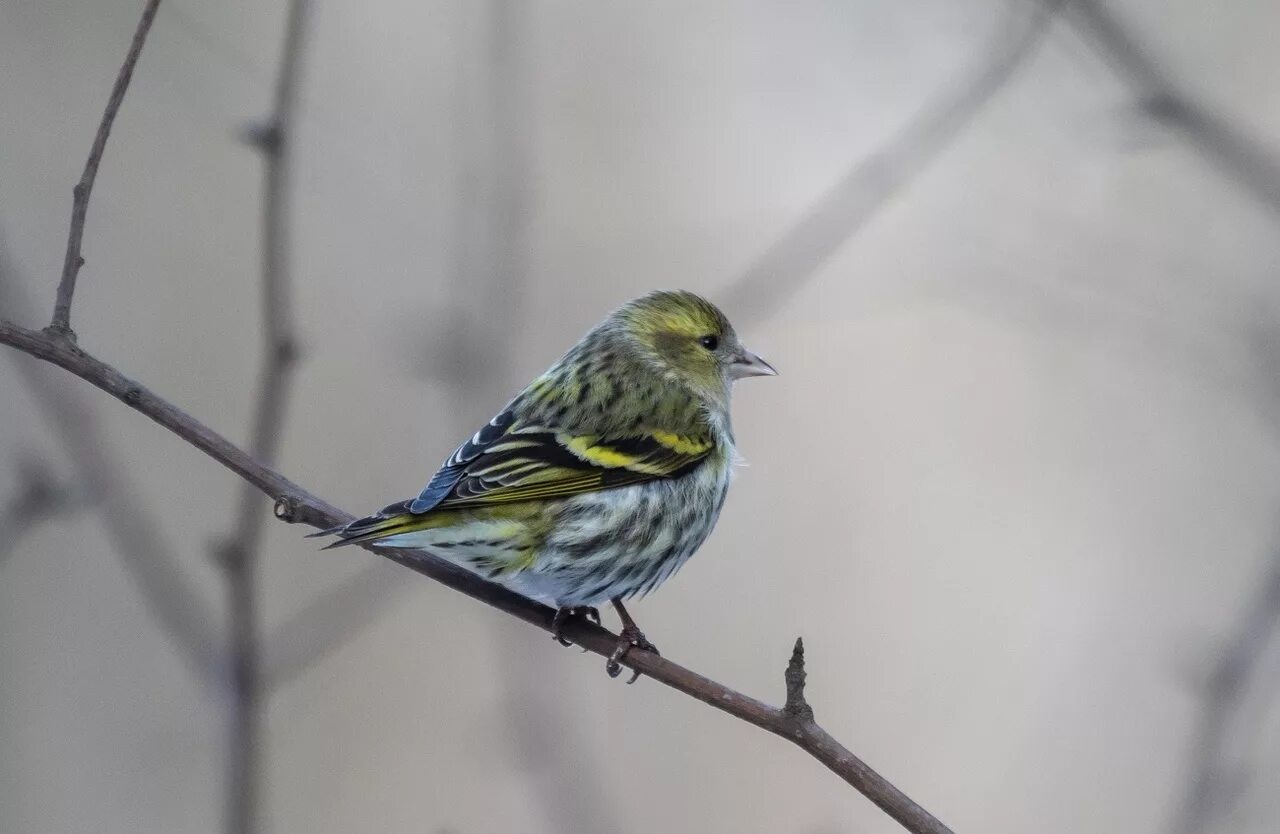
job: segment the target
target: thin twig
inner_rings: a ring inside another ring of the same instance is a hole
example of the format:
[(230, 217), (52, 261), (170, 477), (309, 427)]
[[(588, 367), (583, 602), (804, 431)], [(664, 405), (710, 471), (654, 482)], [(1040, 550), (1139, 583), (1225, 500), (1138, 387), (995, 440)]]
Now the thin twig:
[(744, 273), (719, 294), (738, 321), (761, 318), (775, 311), (818, 271), (840, 247), (925, 168), (1014, 75), (1015, 70), (1024, 65), (1043, 38), (1061, 0), (1015, 0), (1011, 13), (995, 38), (978, 53), (977, 65), (930, 103), (879, 150), (858, 162), (794, 225), (775, 241)]
[[(320, 528), (348, 522), (353, 516), (336, 508), (256, 460), (198, 420), (70, 342), (0, 320), (0, 343), (64, 368), (178, 435), (275, 499), (277, 518)], [(799, 720), (780, 709), (755, 700), (651, 652), (631, 651), (622, 660), (626, 666), (739, 719), (791, 741), (850, 784), (910, 831), (919, 834), (948, 834), (948, 828), (850, 752), (815, 723)], [(422, 551), (406, 551), (366, 548), (458, 591), (549, 632), (554, 611)], [(600, 627), (574, 618), (563, 629), (564, 637), (605, 658), (614, 650), (618, 637)]]
[[(289, 228), (290, 172), (289, 156), (297, 106), (305, 30), (309, 12), (309, 0), (292, 0), (289, 5), (272, 111), (264, 126), (251, 133), (264, 160), (260, 286), (262, 291), (263, 362), (256, 391), (249, 449), (254, 459), (273, 465), (278, 455), (297, 352), (292, 320)], [(262, 653), (256, 582), (264, 534), (267, 505), (252, 485), (245, 483), (241, 487), (239, 504), (230, 535), (216, 550), (227, 588), (230, 622), (231, 709), (226, 790), (225, 829), (229, 834), (249, 834), (256, 830), (261, 751), (261, 706), (265, 693), (262, 677)]]
[(159, 6), (160, 0), (148, 0), (135, 31), (132, 42), (117, 76), (98, 128), (87, 160), (80, 179), (73, 189), (73, 208), (63, 268), (50, 327), (51, 331), (69, 338), (75, 338), (70, 323), (70, 312), (79, 270), (83, 263), (81, 247), (89, 200), (108, 138)]

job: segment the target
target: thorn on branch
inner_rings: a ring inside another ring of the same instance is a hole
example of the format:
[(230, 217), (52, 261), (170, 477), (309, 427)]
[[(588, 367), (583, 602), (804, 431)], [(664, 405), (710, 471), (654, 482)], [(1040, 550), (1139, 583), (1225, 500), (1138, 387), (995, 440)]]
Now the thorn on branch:
[(305, 498), (285, 494), (276, 498), (273, 511), (275, 518), (289, 524), (303, 524), (321, 528), (329, 527), (344, 520), (340, 517), (335, 517), (324, 513), (308, 503)]
[(803, 641), (799, 636), (795, 643), (791, 657), (784, 675), (786, 688), (786, 700), (782, 711), (786, 715), (802, 722), (811, 722), (815, 719), (813, 710), (806, 700), (804, 692), (806, 676)]
[(276, 500), (273, 511), (276, 518), (290, 524), (297, 522), (298, 504), (294, 499), (288, 496), (282, 496)]
[(62, 272), (57, 291), (51, 325), (52, 332), (70, 337), (70, 312), (79, 270), (84, 263), (81, 250), (90, 196), (113, 124), (120, 109), (142, 49), (157, 12), (160, 0), (148, 0), (135, 31), (128, 51), (115, 80), (79, 181), (73, 188), (72, 214)]

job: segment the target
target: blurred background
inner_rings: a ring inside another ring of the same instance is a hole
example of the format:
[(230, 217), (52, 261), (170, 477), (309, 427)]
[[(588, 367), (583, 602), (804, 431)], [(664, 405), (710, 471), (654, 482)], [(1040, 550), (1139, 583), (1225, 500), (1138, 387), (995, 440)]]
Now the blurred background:
[[(807, 641), (810, 702), (831, 733), (959, 832), (1273, 832), (1280, 828), (1280, 117), (1275, 2), (853, 0), (803, 3), (439, 2), (314, 3), (164, 0), (111, 139), (91, 205), (73, 322), (83, 345), (238, 442), (248, 442), (264, 345), (260, 326), (263, 246), (284, 249), (299, 356), (287, 385), (277, 464), (287, 476), (351, 512), (365, 512), (417, 491), (453, 446), (618, 303), (655, 287), (688, 287), (717, 301), (781, 377), (739, 385), (734, 412), (743, 468), (714, 536), (675, 580), (632, 610), (667, 657), (775, 704), (792, 640)], [(212, 460), (68, 374), (5, 351), (0, 366), (0, 832), (33, 832), (895, 832), (897, 825), (799, 750), (648, 680), (629, 688), (541, 633), (366, 552), (318, 552), (300, 528), (271, 523), (239, 581), (217, 555), (235, 529), (242, 484)], [(65, 244), (71, 191), (142, 7), (142, 0), (0, 0), (0, 315), (32, 327), (47, 322)], [(290, 53), (296, 72), (285, 152), (254, 148)], [(263, 225), (264, 168), (278, 172), (279, 226)], [(248, 650), (259, 674), (248, 692), (229, 673)]]

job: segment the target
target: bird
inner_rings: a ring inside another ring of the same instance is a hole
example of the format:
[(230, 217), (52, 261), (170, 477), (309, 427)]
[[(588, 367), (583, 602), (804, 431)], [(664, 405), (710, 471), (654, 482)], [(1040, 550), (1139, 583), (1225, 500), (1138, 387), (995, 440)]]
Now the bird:
[(777, 375), (775, 368), (743, 345), (726, 316), (712, 302), (685, 290), (659, 290), (620, 305), (451, 454), (417, 496), (388, 505), (376, 513), (312, 535), (339, 537), (327, 547), (354, 545), (424, 549), (485, 579), (555, 608), (551, 635), (567, 646), (560, 630), (571, 615), (600, 620), (598, 605), (611, 602), (623, 626), (606, 668), (611, 678), (620, 674), (622, 658), (633, 648), (657, 652), (628, 612), (624, 601), (650, 593), (672, 576), (708, 538), (720, 514), (737, 460), (729, 408), (734, 382), (745, 377)]

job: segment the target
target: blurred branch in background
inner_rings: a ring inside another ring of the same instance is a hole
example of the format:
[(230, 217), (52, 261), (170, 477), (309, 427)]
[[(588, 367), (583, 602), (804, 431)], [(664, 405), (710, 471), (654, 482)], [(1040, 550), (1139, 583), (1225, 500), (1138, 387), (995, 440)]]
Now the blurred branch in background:
[[(510, 358), (517, 355), (526, 282), (533, 131), (529, 34), (533, 25), (529, 5), (522, 0), (491, 0), (474, 6), (472, 49), (463, 50), (454, 107), (458, 209), (450, 303), (444, 315), (450, 323), (428, 352), (446, 359), (439, 371), (452, 397), (460, 439), (496, 412), (518, 386)], [(558, 681), (544, 673), (539, 655), (545, 635), (521, 629), (513, 636), (505, 628), (496, 635), (499, 673), (504, 692), (496, 725), (506, 726), (516, 763), (541, 805), (547, 831), (624, 831), (626, 826), (615, 815), (601, 768), (571, 711), (575, 708)]]
[(857, 163), (804, 216), (767, 249), (744, 274), (718, 294), (726, 308), (735, 311), (735, 320), (763, 319), (775, 311), (817, 273), (838, 248), (869, 221), (888, 201), (908, 185), (960, 132), (1026, 62), (1043, 39), (1062, 0), (1035, 1), (1015, 0), (1008, 19), (994, 38), (977, 53), (976, 66), (938, 96), (877, 152)]
[[(1262, 144), (1201, 103), (1171, 80), (1130, 32), (1104, 5), (1096, 0), (1068, 0), (1068, 20), (1080, 35), (1101, 57), (1121, 80), (1131, 86), (1145, 111), (1155, 120), (1178, 133), (1196, 150), (1246, 192), (1251, 194), (1274, 212), (1280, 214), (1280, 164)], [(1056, 5), (1060, 0), (1050, 0), (1045, 5)]]
[[(159, 523), (137, 500), (138, 491), (125, 465), (114, 455), (112, 443), (100, 430), (101, 422), (80, 392), (69, 388), (22, 355), (13, 352), (10, 359), (53, 432), (65, 447), (80, 490), (90, 497), (105, 526), (109, 540), (141, 596), (144, 609), (174, 644), (197, 679), (206, 680), (215, 674), (219, 653), (213, 637), (216, 633), (214, 613), (177, 560), (172, 545), (164, 539)], [(3, 242), (0, 238), (0, 310), (6, 316), (27, 319), (34, 317), (22, 291), (22, 282)]]
[[(15, 357), (15, 367), (64, 443), (84, 489), (95, 498), (116, 549), (144, 599), (145, 604), (162, 628), (176, 640), (199, 679), (207, 678), (214, 667), (217, 653), (212, 643), (213, 619), (193, 584), (171, 558), (172, 549), (162, 541), (158, 526), (134, 499), (135, 491), (122, 468), (115, 463), (90, 411), (78, 396), (20, 357)], [(74, 343), (75, 336), (68, 321), (78, 273), (83, 263), (81, 244), (92, 188), (109, 134), (156, 14), (160, 0), (148, 0), (115, 81), (79, 182), (75, 187), (68, 243), (49, 335)], [(10, 313), (26, 313), (15, 267), (8, 261), (8, 253), (0, 247), (0, 309)]]
[(307, 603), (295, 614), (272, 630), (262, 644), (261, 683), (269, 693), (287, 684), (378, 620), (393, 595), (413, 587), (398, 571), (389, 569), (385, 563), (376, 562), (338, 583)]
[(15, 467), (17, 475), (17, 490), (5, 505), (0, 508), (0, 565), (1, 567), (25, 535), (42, 523), (75, 511), (87, 505), (92, 498), (71, 485), (62, 483), (55, 476), (50, 465), (43, 459), (28, 457), (18, 461)]
[[(1267, 648), (1280, 630), (1280, 550), (1276, 550), (1256, 596), (1241, 613), (1231, 638), (1213, 666), (1190, 746), (1186, 787), (1180, 792), (1170, 829), (1177, 834), (1200, 834), (1216, 830), (1216, 824), (1247, 786), (1249, 776), (1227, 760), (1234, 741), (1255, 731), (1242, 717), (1243, 707)], [(1067, 20), (1124, 84), (1131, 86), (1145, 113), (1180, 137), (1239, 188), (1253, 197), (1274, 214), (1280, 215), (1280, 163), (1264, 145), (1181, 89), (1149, 54), (1132, 32), (1098, 0), (1069, 0)], [(1277, 337), (1272, 332), (1264, 343), (1273, 346)], [(1271, 375), (1276, 366), (1267, 362)], [(1264, 345), (1265, 354), (1274, 351)]]
[(1247, 786), (1250, 775), (1228, 761), (1233, 741), (1257, 730), (1243, 716), (1247, 694), (1261, 660), (1280, 629), (1280, 558), (1273, 558), (1267, 574), (1254, 597), (1243, 611), (1235, 630), (1213, 667), (1207, 682), (1205, 700), (1192, 740), (1188, 784), (1182, 792), (1171, 829), (1176, 834), (1201, 834), (1218, 830), (1216, 825)]
[[(529, 5), (518, 0), (492, 0), (467, 6), (463, 36), (470, 47), (461, 50), (452, 103), (455, 158), (453, 253), (445, 303), (428, 313), (437, 326), (427, 328), (431, 340), (420, 352), (429, 359), (425, 371), (446, 391), (457, 437), (466, 437), (503, 404), (518, 384), (510, 358), (517, 355), (527, 272), (527, 249), (532, 162), (531, 72), (528, 36), (531, 26)], [(574, 704), (538, 659), (544, 635), (520, 630), (513, 635), (505, 628), (497, 636), (498, 671), (504, 691), (495, 725), (505, 728), (518, 768), (541, 804), (547, 831), (623, 831), (598, 765), (572, 714)]]
[[(463, 50), (454, 107), (458, 207), (452, 239), (456, 242), (446, 305), (433, 311), (432, 342), (421, 351), (432, 360), (428, 372), (449, 391), (460, 438), (501, 404), (515, 385), (510, 364), (520, 326), (529, 186), (529, 79), (526, 6), (512, 0), (492, 0), (468, 6), (468, 40), (478, 47)], [(499, 666), (507, 691), (504, 701), (521, 768), (544, 803), (551, 830), (620, 831), (596, 765), (587, 755), (589, 747), (578, 735), (563, 692), (541, 672), (533, 641), (543, 639), (521, 633), (513, 640), (505, 636), (498, 643), (504, 658)], [(406, 583), (380, 565), (372, 565), (310, 603), (271, 635), (267, 675), (273, 686), (290, 679), (377, 619), (377, 611)]]
[[(290, 272), (290, 159), (310, 0), (291, 0), (288, 6), (283, 43), (271, 114), (248, 132), (248, 139), (263, 155), (261, 266), (263, 362), (256, 389), (249, 448), (253, 458), (269, 465), (278, 458), (297, 350), (291, 305), (292, 279)], [(253, 485), (242, 483), (238, 508), (229, 537), (217, 546), (215, 555), (226, 582), (230, 630), (230, 705), (225, 816), (227, 834), (250, 834), (258, 829), (257, 811), (260, 776), (262, 703), (268, 693), (263, 685), (258, 580), (267, 506)]]

